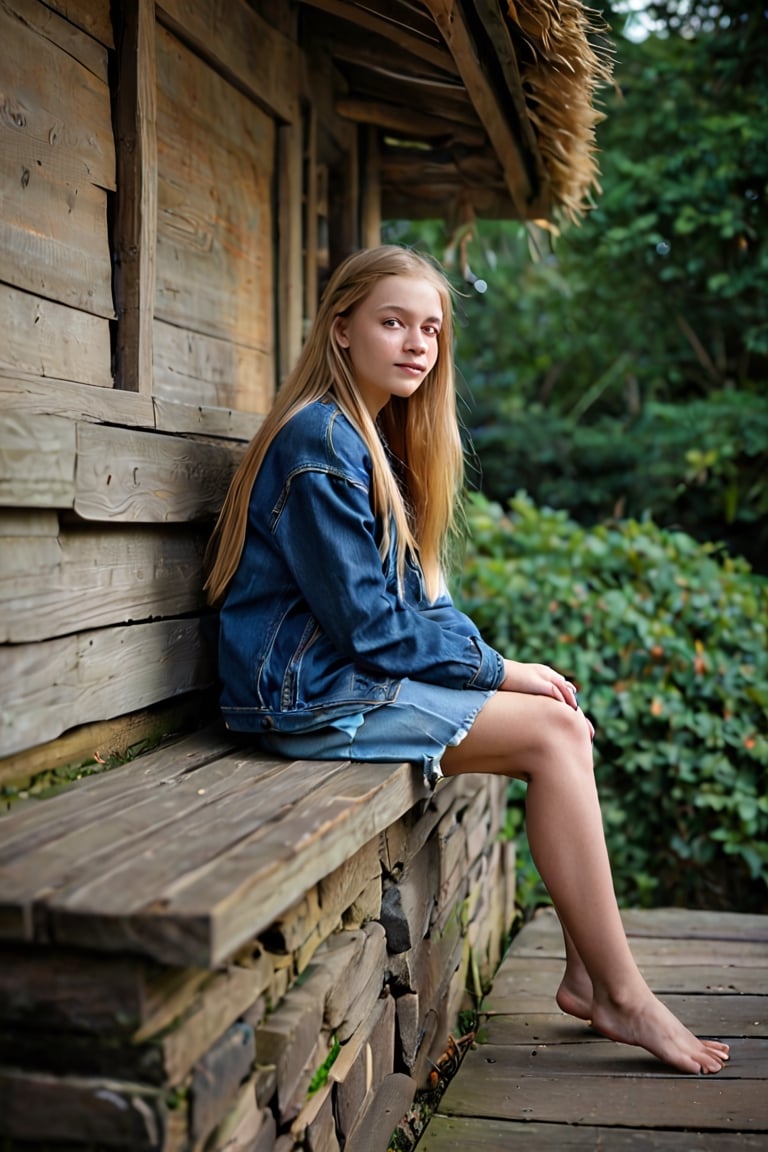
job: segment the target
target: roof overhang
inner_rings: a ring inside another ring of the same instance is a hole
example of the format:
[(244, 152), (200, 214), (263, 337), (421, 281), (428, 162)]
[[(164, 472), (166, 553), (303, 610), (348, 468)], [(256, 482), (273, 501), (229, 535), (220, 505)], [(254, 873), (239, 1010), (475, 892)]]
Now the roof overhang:
[(594, 107), (594, 91), (611, 73), (607, 55), (596, 47), (587, 9), (577, 0), (560, 0), (555, 8), (546, 0), (301, 0), (302, 40), (321, 44), (333, 59), (337, 76), (336, 112), (346, 119), (378, 129), (382, 214), (390, 218), (461, 218), (464, 213), (491, 218), (546, 219), (559, 212), (579, 216), (597, 179), (593, 129), (600, 116)]

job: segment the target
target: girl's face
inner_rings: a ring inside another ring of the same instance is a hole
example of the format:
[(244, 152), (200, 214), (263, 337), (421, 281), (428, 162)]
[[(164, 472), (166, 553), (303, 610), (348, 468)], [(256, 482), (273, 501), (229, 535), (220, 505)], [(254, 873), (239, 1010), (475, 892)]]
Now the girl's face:
[(386, 276), (378, 281), (368, 296), (356, 306), (349, 316), (336, 318), (335, 334), (340, 346), (347, 349), (354, 377), (364, 403), (374, 419), (392, 396), (409, 397), (417, 390), (436, 363), (438, 355), (438, 335), (443, 319), (440, 295), (432, 283), (415, 276)]

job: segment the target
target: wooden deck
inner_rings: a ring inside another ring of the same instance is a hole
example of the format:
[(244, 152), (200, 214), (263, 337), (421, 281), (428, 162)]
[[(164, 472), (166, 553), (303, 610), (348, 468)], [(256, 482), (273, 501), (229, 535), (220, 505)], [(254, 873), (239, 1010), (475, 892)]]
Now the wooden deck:
[(768, 1147), (768, 917), (669, 910), (624, 913), (625, 922), (635, 956), (651, 986), (695, 1032), (728, 1040), (731, 1045), (731, 1064), (720, 1074), (709, 1077), (686, 1076), (672, 1071), (636, 1049), (612, 1043), (556, 1010), (553, 998), (562, 970), (564, 953), (556, 919), (550, 911), (539, 915), (517, 936), (486, 999), (476, 1047), (468, 1053), (418, 1145), (418, 1152), (628, 1152), (747, 1152)]

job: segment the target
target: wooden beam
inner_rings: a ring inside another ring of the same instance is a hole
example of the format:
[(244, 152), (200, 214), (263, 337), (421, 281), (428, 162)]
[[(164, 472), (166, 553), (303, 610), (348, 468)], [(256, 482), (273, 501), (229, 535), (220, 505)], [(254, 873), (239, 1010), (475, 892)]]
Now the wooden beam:
[(467, 24), (460, 4), (455, 0), (423, 0), (437, 24), (452, 54), (475, 108), (501, 164), (509, 193), (519, 217), (525, 219), (543, 214), (541, 209), (531, 203), (533, 194), (529, 177), (522, 159), (520, 142), (516, 139), (480, 60), (477, 49)]
[(350, 98), (343, 98), (336, 101), (336, 109), (341, 116), (359, 123), (370, 124), (401, 134), (407, 138), (425, 138), (448, 137), (473, 147), (481, 147), (487, 138), (479, 127), (475, 130), (448, 120), (398, 105), (379, 101)]
[(345, 0), (300, 0), (300, 2), (347, 21), (357, 26), (393, 42), (403, 49), (448, 72), (454, 74), (457, 69), (451, 55), (445, 49), (411, 33), (401, 25), (389, 22), (367, 10)]
[[(438, 85), (442, 88), (464, 91), (452, 60), (448, 57), (450, 72), (427, 62), (421, 54), (417, 55), (390, 40), (375, 37), (346, 20), (330, 16), (326, 13), (311, 9), (303, 11), (302, 29), (305, 41), (321, 45), (337, 60), (368, 69), (384, 70), (398, 77), (411, 77)], [(424, 13), (432, 31), (432, 42), (440, 44), (439, 34), (430, 16)], [(377, 15), (383, 16), (377, 3)], [(413, 36), (413, 28), (409, 24), (409, 29)]]
[(497, 58), (515, 110), (519, 135), (533, 159), (540, 190), (546, 187), (549, 179), (543, 161), (525, 100), (515, 46), (512, 40), (508, 23), (497, 0), (474, 0), (475, 8), (495, 49)]
[(151, 394), (152, 386), (157, 200), (156, 65), (155, 48), (155, 0), (124, 0), (119, 9), (121, 23), (118, 32), (118, 74), (116, 102), (117, 168), (117, 209), (115, 227), (116, 298), (118, 315), (117, 334), (117, 386), (126, 390)]
[(155, 428), (155, 417), (151, 398), (106, 387), (97, 388), (90, 384), (20, 371), (4, 370), (0, 365), (0, 407), (6, 416), (9, 412), (64, 416), (71, 420), (80, 420), (93, 423), (116, 423), (132, 427)]
[(206, 0), (158, 0), (158, 19), (179, 39), (204, 59), (213, 64), (218, 72), (272, 115), (285, 122), (294, 122), (298, 115), (297, 87), (292, 78), (298, 74), (298, 49), (294, 43), (265, 20), (244, 0), (227, 0), (226, 4), (213, 4)]

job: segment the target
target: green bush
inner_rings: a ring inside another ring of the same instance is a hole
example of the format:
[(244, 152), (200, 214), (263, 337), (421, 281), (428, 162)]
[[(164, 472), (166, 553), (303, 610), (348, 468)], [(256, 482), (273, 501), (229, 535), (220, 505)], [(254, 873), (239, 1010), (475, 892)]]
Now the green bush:
[[(768, 797), (765, 786), (768, 761), (768, 583), (745, 564), (683, 534), (632, 520), (585, 530), (561, 512), (535, 506), (526, 495), (515, 497), (508, 513), (479, 495), (470, 499), (467, 513), (471, 539), (455, 590), (457, 603), (476, 620), (487, 640), (512, 658), (548, 662), (578, 684), (583, 705), (596, 726), (595, 760), (617, 893), (622, 904), (646, 906), (668, 904), (748, 911), (768, 911)], [(525, 900), (538, 899), (529, 868), (521, 872)], [(512, 809), (510, 832), (516, 834), (522, 819), (518, 803)]]

